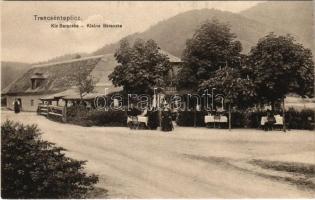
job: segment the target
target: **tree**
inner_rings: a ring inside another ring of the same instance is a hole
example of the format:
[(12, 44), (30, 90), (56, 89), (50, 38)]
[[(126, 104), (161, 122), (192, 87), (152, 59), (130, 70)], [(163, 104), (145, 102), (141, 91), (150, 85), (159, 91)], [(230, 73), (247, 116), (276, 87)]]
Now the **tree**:
[(1, 183), (2, 198), (13, 198), (17, 199), (32, 198), (39, 198), (43, 199), (50, 198), (85, 198), (89, 191), (93, 189), (93, 185), (99, 181), (97, 175), (87, 175), (83, 170), (84, 161), (79, 161), (65, 156), (63, 148), (57, 147), (52, 143), (40, 139), (40, 132), (36, 125), (29, 125), (25, 126), (21, 124), (10, 121), (5, 121), (1, 127)]
[(302, 96), (307, 95), (311, 97), (314, 95), (314, 64), (312, 58), (312, 51), (304, 48), (301, 44), (297, 44), (292, 36), (289, 35), (285, 36), (277, 36), (273, 33), (271, 33), (259, 40), (258, 44), (252, 48), (249, 54), (247, 64), (251, 70), (251, 76), (256, 86), (256, 91), (258, 96), (262, 101), (274, 104), (274, 102), (278, 101), (284, 98), (287, 93), (296, 93)]
[[(277, 36), (273, 33), (271, 33), (259, 40), (257, 45), (251, 49), (248, 59), (248, 65), (252, 71), (252, 77), (256, 86), (256, 91), (258, 96), (263, 103), (271, 103), (273, 110), (274, 108), (274, 103), (281, 100), (283, 104), (283, 117), (285, 120), (285, 112), (284, 97), (289, 93), (296, 93), (302, 96), (306, 95), (310, 96), (314, 96), (314, 64), (312, 58), (312, 51), (304, 48), (301, 44), (297, 44), (292, 36), (289, 35), (285, 36)], [(286, 129), (284, 121), (283, 131), (287, 130)]]
[(228, 67), (225, 67), (217, 70), (208, 80), (204, 80), (200, 86), (199, 91), (201, 94), (205, 89), (211, 90), (212, 88), (216, 88), (216, 93), (224, 95), (224, 101), (228, 104), (229, 118), (229, 129), (231, 129), (231, 106), (235, 106), (239, 108), (245, 108), (251, 105), (253, 101), (252, 101), (255, 96), (255, 86), (251, 80), (246, 78), (242, 78), (241, 70)]
[(81, 70), (81, 68), (80, 68), (77, 74), (77, 79), (76, 77), (77, 82), (77, 86), (79, 91), (81, 102), (85, 93), (86, 94), (92, 92), (93, 92), (94, 88), (94, 84), (93, 79), (88, 73), (90, 73), (85, 70)]
[(93, 80), (91, 76), (88, 76), (84, 79), (82, 79), (78, 81), (78, 86), (80, 94), (80, 98), (82, 99), (83, 98), (83, 94), (87, 94), (88, 93), (93, 92), (94, 88), (94, 84)]
[(157, 86), (164, 87), (164, 79), (170, 69), (170, 63), (168, 57), (160, 52), (160, 49), (154, 40), (144, 41), (138, 38), (134, 43), (132, 48), (127, 40), (121, 40), (120, 45), (115, 54), (116, 59), (119, 64), (115, 68), (113, 72), (109, 75), (109, 79), (112, 81), (115, 86), (123, 86), (125, 92), (140, 94), (140, 93), (153, 94), (153, 88)]
[(182, 59), (184, 63), (178, 75), (178, 83), (179, 88), (189, 88), (194, 90), (205, 80), (209, 79), (213, 72), (222, 67), (227, 66), (232, 67), (236, 67), (240, 66), (240, 53), (242, 49), (241, 43), (236, 40), (236, 35), (230, 32), (230, 28), (229, 25), (223, 24), (216, 20), (207, 21), (201, 25), (201, 26), (195, 33), (192, 38), (187, 40), (185, 49), (183, 55)]

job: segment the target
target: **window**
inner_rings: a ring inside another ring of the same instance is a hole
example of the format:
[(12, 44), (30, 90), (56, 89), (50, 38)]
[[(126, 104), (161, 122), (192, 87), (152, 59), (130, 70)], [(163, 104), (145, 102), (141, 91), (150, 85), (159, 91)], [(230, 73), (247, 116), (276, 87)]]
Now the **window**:
[(34, 100), (32, 98), (30, 102), (31, 106), (34, 106)]
[(41, 86), (41, 85), (47, 77), (43, 75), (43, 73), (36, 72), (35, 74), (30, 77), (31, 81), (31, 88), (34, 89), (35, 89)]
[(31, 88), (34, 89), (36, 88), (36, 81), (35, 83), (36, 80), (35, 79), (31, 79)]

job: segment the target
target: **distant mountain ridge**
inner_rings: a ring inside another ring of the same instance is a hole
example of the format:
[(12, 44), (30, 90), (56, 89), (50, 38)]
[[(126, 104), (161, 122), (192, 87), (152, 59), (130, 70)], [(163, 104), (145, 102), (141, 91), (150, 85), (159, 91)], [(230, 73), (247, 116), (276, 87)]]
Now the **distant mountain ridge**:
[[(203, 22), (216, 18), (221, 22), (226, 23), (231, 25), (232, 32), (236, 33), (243, 46), (244, 52), (248, 52), (253, 45), (257, 42), (259, 38), (272, 31), (281, 33), (281, 29), (274, 29), (264, 24), (235, 13), (213, 9), (204, 9), (200, 10), (195, 10), (184, 12), (166, 20), (162, 21), (155, 25), (150, 27), (147, 31), (130, 35), (125, 38), (132, 42), (137, 38), (148, 39), (154, 39), (161, 48), (179, 57), (181, 57), (182, 52), (185, 47), (186, 40), (192, 37), (195, 31)], [(112, 53), (119, 46), (119, 42), (114, 44), (106, 45), (93, 53), (93, 55), (108, 53)]]
[[(154, 39), (162, 49), (180, 58), (185, 47), (186, 40), (192, 37), (195, 31), (204, 21), (216, 18), (221, 22), (231, 24), (231, 31), (235, 33), (242, 44), (243, 48), (243, 53), (247, 53), (258, 41), (261, 38), (270, 32), (274, 32), (277, 34), (291, 34), (302, 44), (313, 51), (313, 57), (315, 51), (313, 25), (313, 1), (287, 2), (276, 1), (272, 2), (259, 3), (255, 6), (243, 11), (239, 13), (235, 13), (213, 9), (209, 9), (193, 10), (181, 13), (177, 15), (153, 25), (147, 30), (141, 33), (135, 33), (126, 37), (131, 43), (137, 38), (141, 38), (146, 40), (150, 39)], [(14, 62), (2, 62), (2, 73), (1, 77), (2, 89), (30, 68), (31, 64), (26, 64), (22, 63), (14, 65)], [(48, 63), (72, 59), (76, 57), (78, 54), (82, 57), (112, 53), (118, 48), (119, 42), (111, 44), (106, 44), (101, 48), (90, 54), (81, 53), (73, 54), (67, 54), (63, 56), (56, 57), (42, 63)]]
[(273, 1), (262, 3), (249, 9), (240, 12), (240, 14), (246, 17), (260, 22), (273, 28), (281, 28), (284, 32), (292, 34), (296, 39), (308, 48), (310, 48), (314, 51), (314, 27), (313, 29), (314, 21), (314, 12), (313, 10), (315, 5), (314, 1), (295, 1), (289, 2)]
[(8, 86), (11, 83), (21, 76), (27, 71), (31, 68), (31, 64), (27, 63), (14, 62), (10, 62), (2, 61), (1, 64), (1, 90)]
[[(239, 13), (235, 13), (213, 9), (205, 9), (188, 11), (177, 15), (166, 20), (160, 22), (152, 26), (147, 30), (141, 33), (132, 34), (126, 37), (129, 41), (133, 42), (135, 38), (150, 39), (156, 40), (160, 47), (176, 56), (181, 57), (182, 52), (185, 47), (185, 43), (187, 39), (192, 37), (195, 31), (200, 25), (203, 22), (215, 18), (221, 22), (231, 24), (231, 31), (235, 33), (242, 44), (244, 53), (249, 52), (251, 48), (257, 43), (259, 39), (266, 35), (270, 32), (274, 32), (281, 35), (290, 34), (294, 36), (298, 42), (302, 43), (306, 48), (311, 48), (314, 53), (314, 47), (313, 16), (313, 1), (287, 2), (276, 1), (274, 2), (270, 2), (260, 3), (253, 7)], [(106, 53), (113, 53), (120, 43), (114, 43), (112, 44), (106, 45), (93, 53), (95, 55)]]

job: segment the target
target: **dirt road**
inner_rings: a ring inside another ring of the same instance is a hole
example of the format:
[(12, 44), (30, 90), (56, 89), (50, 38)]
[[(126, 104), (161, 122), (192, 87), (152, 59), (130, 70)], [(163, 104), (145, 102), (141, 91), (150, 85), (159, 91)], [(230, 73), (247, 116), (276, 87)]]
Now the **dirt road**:
[(120, 127), (91, 127), (87, 128), (78, 126), (54, 122), (33, 113), (20, 113), (16, 115), (12, 112), (3, 111), (1, 115), (2, 121), (9, 119), (26, 123), (36, 123), (43, 132), (43, 138), (67, 149), (67, 155), (78, 159), (89, 160), (86, 167), (88, 172), (95, 173), (100, 176), (100, 181), (97, 186), (108, 190), (107, 196), (103, 193), (97, 194), (99, 198), (105, 197), (114, 198), (192, 198), (277, 198), (304, 198), (315, 197), (315, 192), (314, 188), (297, 184), (293, 181), (287, 181), (298, 175), (287, 172), (265, 169), (251, 163), (254, 160), (304, 163), (307, 167), (315, 164), (315, 134), (310, 131), (291, 131), (284, 133), (279, 131), (267, 132), (258, 130), (236, 129), (231, 131), (201, 128), (190, 128), (176, 127), (171, 134), (158, 131), (138, 130), (131, 130)]

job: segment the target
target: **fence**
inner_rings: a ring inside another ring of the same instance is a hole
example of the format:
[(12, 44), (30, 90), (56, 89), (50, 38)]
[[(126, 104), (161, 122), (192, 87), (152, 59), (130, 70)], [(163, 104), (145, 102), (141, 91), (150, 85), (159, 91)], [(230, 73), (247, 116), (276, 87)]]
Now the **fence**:
[(48, 105), (43, 104), (39, 104), (38, 107), (37, 112), (40, 116), (41, 115), (47, 116), (48, 114)]
[(60, 106), (48, 105), (47, 108), (47, 117), (51, 119), (55, 119), (56, 120), (65, 122), (66, 120), (66, 110), (64, 106)]

